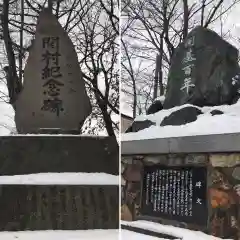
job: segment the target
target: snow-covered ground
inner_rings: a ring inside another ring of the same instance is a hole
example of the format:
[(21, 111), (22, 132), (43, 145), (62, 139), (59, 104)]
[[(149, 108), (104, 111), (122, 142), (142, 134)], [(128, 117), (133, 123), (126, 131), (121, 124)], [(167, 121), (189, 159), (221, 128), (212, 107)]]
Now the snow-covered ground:
[[(126, 230), (117, 230), (119, 229), (111, 230), (101, 230), (98, 229), (94, 230), (87, 230), (65, 231), (60, 230), (56, 231), (51, 230), (45, 231), (30, 231), (8, 232), (0, 232), (0, 239), (3, 240), (58, 240), (164, 240), (164, 238), (159, 238), (130, 231)], [(213, 237), (205, 234), (201, 232), (187, 230), (170, 226), (166, 226), (159, 224), (146, 221), (126, 222), (122, 221), (123, 224), (141, 228), (153, 231), (171, 235), (176, 236), (176, 239), (189, 240), (220, 240), (220, 238)]]
[(118, 240), (119, 238), (119, 230), (115, 229), (117, 230), (92, 230), (64, 231), (33, 231), (11, 232), (0, 232), (0, 239), (3, 240), (56, 240), (107, 240)]
[[(213, 134), (236, 133), (240, 133), (240, 99), (236, 104), (211, 107), (207, 107), (199, 108), (204, 114), (199, 115), (196, 121), (184, 125), (178, 126), (165, 126), (161, 127), (160, 124), (165, 117), (170, 115), (173, 112), (182, 108), (189, 106), (194, 106), (188, 104), (176, 107), (166, 110), (162, 110), (154, 114), (148, 115), (141, 115), (136, 118), (135, 121), (140, 121), (149, 120), (156, 123), (157, 126), (152, 126), (135, 133), (128, 133), (122, 134), (121, 141), (126, 141), (148, 139), (160, 138), (179, 137), (185, 136), (206, 135)], [(225, 113), (224, 114), (212, 116), (210, 112), (217, 109)]]
[(0, 176), (0, 185), (7, 185), (14, 184), (21, 185), (25, 184), (30, 185), (119, 185), (119, 180), (120, 182), (119, 176), (103, 173), (38, 173), (36, 174), (17, 175), (13, 176)]
[(163, 238), (158, 238), (137, 233), (130, 231), (125, 230), (121, 230), (121, 233), (119, 234), (120, 231), (116, 229), (117, 230), (88, 230), (82, 231), (84, 230), (72, 231), (33, 231), (11, 232), (0, 232), (0, 239), (3, 240), (58, 240), (163, 240)]
[(151, 236), (145, 235), (138, 233), (126, 230), (121, 230), (120, 236), (120, 240), (166, 240), (163, 238), (159, 238)]
[[(46, 231), (33, 231), (11, 232), (0, 232), (0, 239), (3, 240), (61, 240), (164, 240), (164, 238), (159, 238), (138, 233), (126, 230), (115, 230), (88, 230), (66, 231), (54, 231), (50, 230)], [(179, 234), (180, 230), (178, 232), (179, 238), (175, 238), (180, 240), (180, 235), (183, 240), (219, 240), (219, 238), (212, 237), (205, 234), (199, 232), (195, 232), (190, 234), (186, 232)], [(176, 230), (171, 227), (174, 232)]]
[[(199, 231), (194, 231), (186, 229), (165, 225), (160, 224), (147, 221), (142, 221), (137, 221), (131, 222), (121, 221), (122, 224), (143, 229), (148, 230), (155, 232), (173, 236), (176, 236), (176, 239), (189, 240), (220, 240), (220, 238), (215, 237), (211, 236)], [(128, 238), (127, 234), (129, 234), (128, 233), (121, 232), (121, 238), (122, 240), (129, 239), (135, 239), (133, 238)], [(144, 236), (147, 237), (142, 239), (147, 239), (151, 240), (158, 239), (160, 238), (157, 238), (148, 236)]]

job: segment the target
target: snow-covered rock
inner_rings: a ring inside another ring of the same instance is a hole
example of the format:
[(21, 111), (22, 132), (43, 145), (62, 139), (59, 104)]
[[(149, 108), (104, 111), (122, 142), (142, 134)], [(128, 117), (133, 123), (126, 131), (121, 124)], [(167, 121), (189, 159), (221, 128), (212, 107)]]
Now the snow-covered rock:
[[(178, 126), (160, 126), (160, 125), (164, 118), (168, 116), (172, 113), (183, 108), (194, 105), (187, 104), (180, 106), (175, 107), (167, 110), (164, 109), (154, 114), (148, 115), (141, 115), (136, 118), (135, 121), (143, 121), (148, 120), (153, 122), (157, 125), (154, 125), (135, 133), (128, 133), (122, 134), (121, 140), (126, 141), (148, 139), (160, 138), (179, 137), (184, 136), (207, 135), (213, 134), (236, 133), (240, 132), (240, 99), (236, 104), (230, 105), (223, 105), (221, 106), (197, 108), (204, 113), (199, 115), (196, 121), (186, 124)], [(211, 113), (214, 110), (218, 110), (223, 112), (223, 114), (218, 114), (213, 116)]]

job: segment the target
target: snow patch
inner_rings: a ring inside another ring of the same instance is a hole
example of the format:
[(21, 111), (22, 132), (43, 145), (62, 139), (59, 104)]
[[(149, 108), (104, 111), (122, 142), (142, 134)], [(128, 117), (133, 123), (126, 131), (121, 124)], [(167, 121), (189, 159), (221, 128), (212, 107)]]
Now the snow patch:
[[(105, 173), (39, 173), (35, 174), (20, 175), (8, 176), (0, 176), (0, 185), (119, 185), (119, 176)], [(1, 236), (0, 239), (2, 239)]]
[[(169, 235), (176, 236), (176, 239), (189, 240), (219, 240), (221, 239), (204, 233), (199, 231), (194, 231), (187, 229), (180, 228), (161, 224), (148, 221), (137, 221), (131, 222), (121, 221), (121, 224), (127, 225), (129, 226), (136, 227), (160, 233)], [(124, 238), (121, 239), (124, 240)]]
[[(122, 134), (121, 141), (127, 141), (147, 139), (163, 138), (178, 137), (188, 136), (205, 135), (220, 134), (229, 133), (240, 133), (240, 99), (236, 104), (230, 105), (226, 105), (211, 107), (204, 107), (202, 108), (187, 104), (169, 109), (160, 111), (154, 114), (148, 115), (142, 115), (137, 117), (134, 121), (140, 121), (149, 120), (156, 123), (157, 126), (151, 126), (138, 132), (134, 133), (128, 133)], [(197, 108), (203, 112), (203, 114), (199, 115), (196, 121), (184, 125), (178, 126), (160, 126), (160, 124), (165, 117), (170, 115), (171, 113), (186, 107), (192, 106)], [(210, 112), (214, 110), (220, 110), (225, 114), (212, 116)]]
[(95, 239), (102, 240), (118, 240), (119, 236), (119, 230), (117, 229), (115, 230), (89, 230), (67, 231), (53, 231), (49, 230), (47, 231), (30, 231), (8, 232), (0, 232), (0, 239), (5, 240), (58, 240), (97, 240)]
[(165, 240), (167, 239), (155, 237), (147, 235), (145, 235), (138, 233), (126, 230), (121, 230), (121, 240)]
[(154, 99), (154, 103), (156, 101), (159, 101), (163, 104), (165, 100), (165, 96), (163, 95), (161, 96), (160, 96)]

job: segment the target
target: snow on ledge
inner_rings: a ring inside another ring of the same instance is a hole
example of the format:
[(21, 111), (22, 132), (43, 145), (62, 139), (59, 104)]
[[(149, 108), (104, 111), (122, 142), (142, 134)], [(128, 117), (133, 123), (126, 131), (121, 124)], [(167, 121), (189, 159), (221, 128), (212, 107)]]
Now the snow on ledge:
[(5, 240), (58, 240), (96, 240), (94, 239), (103, 240), (118, 240), (119, 232), (118, 228), (113, 230), (89, 230), (67, 231), (61, 231), (63, 230), (55, 231), (51, 230), (45, 231), (29, 231), (9, 232), (0, 232), (0, 239)]
[[(165, 240), (163, 239), (141, 234), (135, 232), (124, 230), (119, 231), (118, 229), (110, 230), (101, 230), (95, 229), (97, 230), (88, 230), (66, 231), (58, 230), (52, 231), (54, 230), (42, 231), (30, 231), (8, 232), (0, 232), (0, 239), (7, 240), (63, 240), (117, 240)], [(118, 237), (121, 235), (121, 238)]]
[(0, 136), (4, 136), (21, 137), (70, 137), (87, 138), (105, 138), (109, 136), (105, 135), (107, 136), (103, 135), (98, 135), (82, 134), (77, 135), (79, 134), (46, 134), (40, 133), (38, 134), (18, 134), (4, 135), (0, 135)]
[(121, 237), (120, 240), (169, 240), (165, 238), (160, 238), (152, 236), (146, 235), (131, 231), (127, 230), (121, 230), (121, 235), (120, 233)]
[(122, 224), (143, 229), (152, 231), (168, 235), (176, 236), (176, 238), (179, 238), (183, 240), (219, 240), (222, 238), (213, 237), (215, 236), (208, 235), (202, 232), (198, 231), (194, 231), (187, 229), (175, 227), (168, 225), (163, 225), (161, 224), (148, 221), (144, 221), (140, 220), (139, 221), (135, 221), (131, 222), (121, 221), (121, 225)]
[[(204, 113), (199, 115), (196, 121), (184, 125), (178, 126), (160, 126), (160, 124), (165, 117), (170, 115), (174, 111), (193, 105), (187, 104), (166, 110), (162, 110), (154, 114), (148, 115), (141, 115), (136, 118), (135, 121), (140, 121), (149, 120), (156, 123), (157, 126), (151, 126), (138, 132), (134, 133), (126, 133), (121, 135), (121, 141), (127, 141), (149, 139), (162, 138), (181, 137), (185, 136), (208, 135), (220, 134), (231, 133), (240, 133), (240, 99), (236, 104), (230, 105), (226, 105), (211, 107), (202, 107), (204, 108), (196, 107)], [(213, 110), (220, 110), (225, 114), (212, 116), (210, 113)]]
[[(119, 185), (119, 176), (117, 175), (113, 175), (105, 173), (39, 173), (35, 174), (20, 175), (8, 176), (0, 176), (0, 185)], [(2, 239), (1, 236), (0, 239)]]

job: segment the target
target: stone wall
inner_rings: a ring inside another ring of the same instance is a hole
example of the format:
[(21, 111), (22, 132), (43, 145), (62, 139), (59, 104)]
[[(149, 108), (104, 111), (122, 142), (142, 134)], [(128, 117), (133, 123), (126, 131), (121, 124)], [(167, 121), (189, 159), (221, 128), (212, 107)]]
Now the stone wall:
[(13, 231), (36, 230), (47, 230), (51, 229), (56, 230), (71, 230), (94, 229), (117, 229), (119, 224), (119, 195), (118, 186), (44, 186), (13, 185), (2, 185), (0, 188), (0, 210), (1, 214), (0, 223), (0, 231)]
[(111, 174), (118, 175), (118, 146), (115, 139), (108, 137), (67, 136), (41, 135), (23, 136), (20, 135), (16, 136), (0, 137), (0, 175), (11, 175), (26, 174), (44, 172), (103, 172)]
[[(138, 219), (142, 219), (153, 220), (165, 224), (170, 224), (176, 226), (183, 227), (195, 230), (200, 230), (218, 237), (227, 238), (238, 240), (240, 239), (240, 154), (236, 154), (171, 154), (136, 156), (137, 155), (127, 156), (122, 158), (123, 163), (122, 176), (124, 185), (122, 187), (122, 219), (130, 221)], [(143, 178), (143, 170), (144, 166), (156, 166), (159, 164), (169, 166), (206, 166), (208, 174), (206, 180), (207, 184), (208, 214), (208, 223), (205, 227), (167, 219), (161, 218), (161, 214), (157, 217), (154, 218), (141, 213), (141, 193)]]

